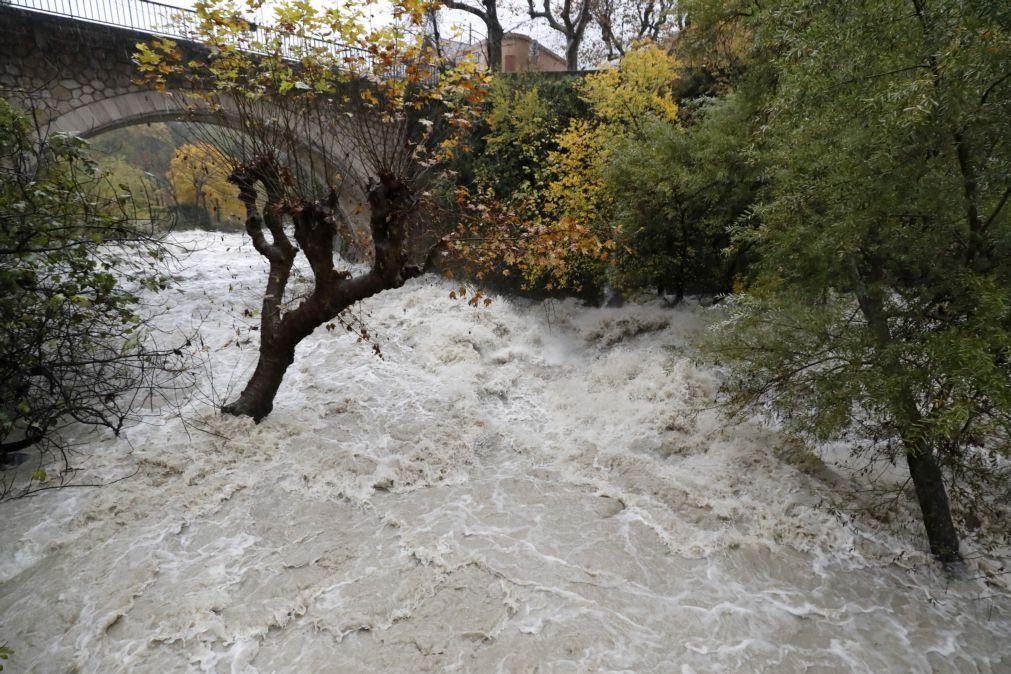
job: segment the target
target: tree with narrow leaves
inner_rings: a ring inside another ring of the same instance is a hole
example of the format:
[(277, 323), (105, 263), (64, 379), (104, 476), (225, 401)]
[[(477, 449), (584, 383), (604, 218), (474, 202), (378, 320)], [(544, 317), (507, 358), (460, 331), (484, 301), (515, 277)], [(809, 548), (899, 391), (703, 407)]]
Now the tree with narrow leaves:
[(740, 124), (741, 115), (727, 115), (735, 133), (750, 133), (751, 152), (765, 168), (748, 226), (739, 228), (738, 242), (752, 246), (760, 262), (714, 338), (713, 352), (732, 367), (726, 390), (735, 402), (772, 407), (816, 440), (846, 438), (868, 459), (905, 464), (933, 554), (946, 564), (961, 560), (959, 522), (974, 528), (988, 518), (1006, 533), (1008, 458), (1011, 454), (1011, 143), (1010, 9), (984, 0), (874, 0), (858, 3), (813, 3), (791, 0), (758, 3), (692, 0), (685, 5), (697, 38), (736, 24), (747, 67), (722, 105), (749, 111), (750, 124)]
[[(321, 11), (303, 2), (275, 6), (275, 21), (253, 33), (231, 3), (199, 3), (197, 37), (208, 49), (206, 61), (183, 61), (176, 44), (162, 39), (140, 47), (136, 58), (143, 75), (158, 87), (174, 80), (190, 91), (191, 104), (206, 116), (219, 115), (223, 129), (205, 125), (196, 130), (231, 162), (230, 179), (245, 209), (245, 228), (256, 249), (270, 265), (261, 308), (259, 360), (240, 397), (224, 406), (223, 411), (260, 420), (267, 416), (298, 344), (320, 326), (338, 322), (368, 340), (367, 329), (350, 318), (347, 310), (365, 298), (400, 286), (423, 272), (441, 245), (420, 217), (426, 181), (453, 150), (458, 135), (471, 127), (470, 112), (482, 97), (484, 80), (472, 62), (444, 69), (422, 32), (406, 29), (421, 26), (432, 6), (408, 0), (395, 4), (396, 21), (390, 26), (371, 30), (357, 10), (334, 8)], [(367, 213), (369, 271), (355, 275), (335, 256), (344, 241), (361, 234), (351, 219), (358, 209)], [(290, 302), (286, 295), (298, 255), (305, 257), (313, 275), (311, 289)]]

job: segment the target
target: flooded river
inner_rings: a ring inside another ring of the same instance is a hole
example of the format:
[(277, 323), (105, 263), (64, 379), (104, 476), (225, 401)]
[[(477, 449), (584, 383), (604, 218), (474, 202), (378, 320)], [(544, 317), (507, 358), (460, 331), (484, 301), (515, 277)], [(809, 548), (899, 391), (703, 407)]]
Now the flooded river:
[(711, 407), (720, 374), (696, 363), (690, 343), (708, 321), (706, 310), (639, 306), (595, 310), (573, 302), (520, 306), (501, 299), (479, 310), (450, 299), (448, 282), (426, 277), (366, 302), (363, 310), (384, 354), (381, 361), (349, 334), (320, 330), (300, 347), (271, 414), (262, 424), (217, 415), (209, 404), (235, 394), (254, 363), (257, 335), (242, 310), (258, 308), (264, 265), (239, 235), (207, 234), (179, 272), (180, 288), (158, 296), (158, 321), (166, 328), (200, 328), (210, 368), (183, 412), (128, 430), (120, 440), (97, 438), (75, 460), (81, 482), (124, 480), (100, 489), (64, 489), (0, 505), (0, 638), (16, 651), (8, 666), (12, 672), (740, 672), (1011, 672), (1011, 598), (998, 582), (986, 582), (970, 562), (970, 580), (948, 582), (929, 560), (912, 502), (902, 503), (891, 525), (840, 509), (832, 488), (777, 457), (786, 439), (757, 421), (731, 426)]

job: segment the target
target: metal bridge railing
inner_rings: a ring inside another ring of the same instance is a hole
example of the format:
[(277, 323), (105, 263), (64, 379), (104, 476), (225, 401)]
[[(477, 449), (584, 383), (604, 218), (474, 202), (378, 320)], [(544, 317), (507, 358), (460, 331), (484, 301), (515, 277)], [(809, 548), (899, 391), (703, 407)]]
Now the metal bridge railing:
[[(199, 20), (194, 10), (164, 4), (150, 0), (0, 0), (0, 7), (9, 6), (39, 13), (72, 18), (78, 21), (132, 30), (150, 35), (192, 41), (196, 40)], [(309, 50), (319, 49), (337, 58), (342, 63), (357, 63), (355, 70), (371, 70), (371, 57), (366, 51), (332, 41), (267, 30), (250, 21), (250, 30), (243, 37), (244, 46), (256, 43), (267, 44), (279, 37), (282, 56), (296, 60)]]
[(197, 25), (196, 13), (190, 9), (175, 7), (148, 0), (0, 0), (0, 4), (42, 13), (72, 18), (79, 21), (134, 30), (149, 34), (191, 40)]

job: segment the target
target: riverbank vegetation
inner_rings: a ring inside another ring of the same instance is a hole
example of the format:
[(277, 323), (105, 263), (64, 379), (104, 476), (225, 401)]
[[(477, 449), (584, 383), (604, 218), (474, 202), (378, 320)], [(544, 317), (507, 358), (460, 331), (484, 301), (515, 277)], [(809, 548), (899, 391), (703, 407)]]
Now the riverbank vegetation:
[(157, 261), (172, 253), (161, 239), (162, 226), (157, 204), (146, 199), (141, 187), (129, 188), (98, 168), (80, 139), (38, 136), (33, 119), (0, 100), (0, 291), (0, 462), (18, 464), (28, 457), (24, 449), (38, 449), (36, 467), (22, 481), (9, 474), (0, 475), (0, 497), (20, 496), (69, 479), (71, 438), (85, 428), (104, 428), (116, 434), (163, 403), (179, 383), (181, 355), (173, 335), (158, 340), (142, 315), (137, 292), (163, 290), (167, 281)]
[[(847, 438), (871, 459), (906, 463), (933, 553), (947, 563), (960, 559), (958, 532), (986, 520), (1006, 533), (1007, 460), (1011, 444), (1011, 192), (1011, 89), (1006, 65), (1011, 55), (1010, 11), (986, 2), (918, 1), (820, 5), (785, 0), (767, 5), (698, 2), (685, 5), (698, 16), (693, 30), (685, 34), (685, 48), (703, 62), (716, 59), (710, 48), (727, 32), (744, 37), (734, 60), (741, 75), (727, 77), (728, 94), (714, 104), (747, 123), (735, 127), (762, 169), (760, 186), (733, 240), (754, 250), (755, 262), (741, 278), (741, 289), (710, 347), (732, 369), (726, 392), (736, 404), (771, 404), (789, 423), (816, 439)], [(949, 495), (957, 495), (957, 515), (950, 508)]]
[(945, 563), (960, 560), (958, 532), (988, 523), (991, 531), (1006, 534), (1011, 403), (1011, 167), (1011, 92), (1006, 65), (1011, 57), (1011, 13), (985, 2), (912, 1), (826, 5), (790, 0), (769, 3), (692, 1), (678, 5), (691, 21), (667, 46), (645, 44), (625, 54), (619, 66), (569, 82), (583, 109), (573, 115), (571, 100), (511, 81), (494, 97), (475, 177), (479, 192), (512, 202), (521, 215), (503, 244), (490, 254), (534, 283), (592, 283), (683, 298), (689, 293), (732, 293), (726, 313), (706, 342), (711, 357), (729, 369), (723, 399), (737, 411), (765, 410), (817, 443), (844, 438), (866, 461), (906, 464), (933, 553)]

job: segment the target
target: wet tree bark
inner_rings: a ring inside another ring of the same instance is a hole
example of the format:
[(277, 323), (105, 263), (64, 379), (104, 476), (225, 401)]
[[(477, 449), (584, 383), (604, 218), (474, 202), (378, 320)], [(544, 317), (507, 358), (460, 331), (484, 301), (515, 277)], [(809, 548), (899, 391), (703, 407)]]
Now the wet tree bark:
[(222, 408), (223, 412), (238, 416), (249, 416), (257, 423), (267, 416), (273, 410), (273, 401), (280, 387), (287, 369), (294, 361), (294, 350), (279, 354), (269, 353), (261, 346), (260, 356), (255, 370), (239, 398)]
[[(954, 524), (941, 468), (932, 446), (917, 430), (922, 418), (912, 391), (905, 387), (898, 392), (892, 415), (900, 436), (932, 554), (945, 565), (961, 562), (958, 533)], [(859, 307), (879, 348), (886, 349), (892, 344), (893, 338), (888, 324), (880, 291), (865, 284), (859, 271), (854, 268), (853, 276), (857, 286), (856, 295)], [(872, 269), (871, 277), (880, 276), (880, 269)], [(901, 367), (900, 363), (891, 367)]]
[[(261, 314), (261, 341), (256, 369), (239, 397), (221, 409), (225, 413), (253, 418), (257, 423), (269, 415), (287, 369), (294, 361), (296, 346), (318, 327), (334, 319), (348, 307), (381, 291), (398, 287), (409, 279), (422, 274), (423, 268), (408, 263), (407, 238), (409, 220), (416, 207), (411, 189), (392, 175), (382, 175), (368, 193), (374, 256), (372, 270), (355, 278), (334, 268), (334, 245), (339, 215), (336, 194), (332, 194), (328, 202), (294, 203), (284, 197), (279, 173), (268, 158), (232, 174), (231, 179), (238, 187), (247, 212), (246, 229), (257, 251), (271, 263)], [(284, 291), (299, 248), (309, 261), (314, 279), (312, 292), (295, 308), (285, 312), (282, 306)], [(283, 227), (283, 217), (291, 218), (298, 249), (289, 239)], [(256, 203), (258, 188), (267, 196), (262, 216)], [(263, 230), (271, 235), (269, 242)]]
[(904, 441), (907, 462), (926, 530), (932, 554), (943, 563), (949, 564), (961, 561), (958, 535), (952, 519), (949, 502), (943, 480), (943, 474), (934, 453), (926, 443), (913, 441)]

